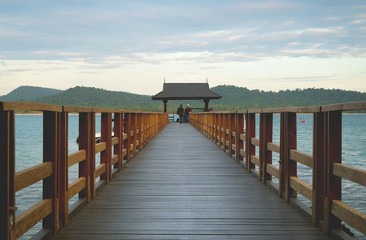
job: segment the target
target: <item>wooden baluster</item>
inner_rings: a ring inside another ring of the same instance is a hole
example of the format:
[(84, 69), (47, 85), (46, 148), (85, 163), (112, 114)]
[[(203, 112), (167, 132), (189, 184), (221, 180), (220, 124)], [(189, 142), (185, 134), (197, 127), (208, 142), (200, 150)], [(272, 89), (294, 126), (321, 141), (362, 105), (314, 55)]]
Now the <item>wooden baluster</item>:
[(60, 208), (59, 212), (61, 221), (65, 227), (68, 223), (69, 219), (68, 196), (67, 192), (68, 188), (68, 112), (62, 112), (60, 119), (60, 162), (59, 175), (60, 183), (59, 181), (60, 201)]
[(313, 115), (313, 176), (313, 188), (312, 211), (312, 221), (315, 226), (318, 221), (324, 219), (324, 186), (325, 182), (324, 171), (325, 161), (324, 156), (325, 142), (324, 133), (325, 129), (324, 114), (323, 112), (315, 112)]
[(289, 155), (291, 149), (296, 149), (297, 144), (296, 133), (297, 135), (296, 120), (296, 113), (285, 112), (283, 115), (283, 123), (284, 125), (280, 127), (283, 128), (283, 136), (281, 144), (281, 150), (282, 152), (281, 157), (284, 174), (285, 195), (284, 197), (286, 202), (289, 202), (289, 198), (296, 198), (298, 193), (291, 188), (289, 183), (290, 177), (297, 177), (297, 162), (290, 160), (290, 153)]
[(8, 240), (15, 239), (14, 233), (15, 213), (16, 209), (15, 202), (15, 190), (14, 186), (15, 180), (15, 132), (14, 111), (6, 111), (0, 110), (0, 179), (0, 194), (1, 198), (0, 205), (0, 239)]
[(264, 113), (260, 113), (259, 116), (260, 123), (259, 124), (259, 142), (260, 140), (259, 149), (259, 167), (258, 165), (259, 171), (259, 180), (262, 180), (264, 183), (264, 165), (265, 145), (264, 147), (265, 141), (265, 117)]
[(129, 113), (124, 113), (124, 122), (123, 129), (124, 134), (127, 134), (127, 138), (124, 142), (123, 144), (123, 148), (127, 150), (127, 155), (123, 158), (128, 162), (130, 161), (131, 153), (130, 147), (131, 141), (131, 114)]
[(255, 145), (252, 145), (251, 142), (251, 138), (254, 137), (255, 137), (255, 113), (249, 113), (247, 114), (246, 115), (246, 159), (246, 168), (250, 173), (250, 169), (254, 169), (256, 167), (255, 166), (251, 161), (251, 155), (255, 155)]
[(213, 116), (215, 116), (211, 113), (208, 114), (209, 122), (210, 126), (209, 127), (209, 136), (211, 140), (213, 140), (214, 132), (213, 130), (214, 120)]
[[(132, 130), (134, 134), (133, 134), (131, 143), (133, 144), (133, 148), (132, 153), (134, 155), (136, 155), (137, 145), (136, 147), (137, 133), (136, 134), (137, 126), (137, 113), (132, 113), (131, 117), (132, 122), (131, 124)], [(158, 128), (158, 124), (156, 124), (157, 129)], [(157, 130), (158, 132), (158, 129)]]
[(141, 115), (140, 113), (136, 113), (136, 130), (137, 134), (136, 139), (136, 151), (141, 149), (141, 129), (142, 131), (141, 126)]
[(123, 160), (122, 156), (123, 148), (123, 134), (122, 130), (123, 126), (123, 114), (118, 112), (119, 113), (114, 113), (114, 127), (113, 131), (114, 133), (114, 137), (117, 137), (118, 139), (118, 144), (114, 146), (113, 153), (118, 156), (118, 164), (117, 162), (114, 166), (114, 168), (118, 168), (119, 171), (121, 171), (123, 166)]
[(224, 138), (224, 134), (225, 134), (223, 130), (224, 126), (224, 115), (222, 112), (220, 115), (219, 133), (220, 133), (219, 137), (220, 135), (219, 140), (219, 146), (222, 148), (224, 146), (222, 140)]
[(52, 199), (52, 213), (43, 219), (43, 228), (52, 228), (55, 235), (59, 227), (59, 207), (58, 184), (58, 155), (59, 151), (58, 146), (59, 139), (58, 138), (58, 115), (56, 112), (46, 111), (43, 114), (43, 162), (52, 162), (52, 175), (48, 177), (43, 180), (43, 199)]
[(229, 135), (229, 154), (231, 158), (234, 153), (235, 155), (235, 151), (233, 151), (233, 144), (236, 144), (235, 140), (235, 136), (233, 136), (233, 132), (235, 131), (236, 133), (236, 113), (232, 113), (230, 114), (230, 118)]
[(79, 199), (85, 198), (89, 204), (91, 200), (91, 192), (92, 194), (91, 185), (92, 180), (91, 177), (91, 163), (90, 159), (92, 154), (91, 149), (92, 145), (95, 145), (95, 141), (93, 140), (92, 133), (92, 113), (83, 112), (79, 114), (79, 150), (85, 150), (86, 154), (86, 160), (79, 163), (79, 178), (84, 177), (86, 178), (86, 186), (84, 190), (79, 193)]
[(112, 118), (112, 114), (110, 113), (102, 113), (101, 118), (101, 140), (102, 142), (106, 142), (106, 150), (101, 152), (101, 164), (105, 164), (106, 168), (106, 171), (101, 175), (100, 179), (102, 180), (106, 180), (106, 184), (107, 182), (108, 184), (111, 179), (111, 144)]
[(333, 228), (339, 228), (341, 225), (341, 220), (336, 217), (331, 213), (332, 203), (333, 200), (341, 200), (341, 178), (333, 175), (332, 171), (333, 163), (341, 163), (342, 147), (341, 137), (342, 137), (342, 111), (332, 111), (326, 113), (326, 132), (325, 136), (326, 140), (326, 146), (325, 157), (326, 165), (325, 170), (326, 182), (325, 187), (324, 226), (324, 230), (327, 234)]
[(95, 174), (96, 158), (95, 147), (96, 123), (96, 116), (95, 112), (90, 112), (90, 118), (91, 116), (90, 123), (90, 135), (91, 133), (90, 141), (90, 145), (89, 149), (90, 153), (90, 157), (86, 159), (89, 161), (90, 175), (90, 184), (91, 192), (93, 199), (96, 195), (96, 189)]
[(215, 142), (219, 147), (220, 139), (220, 135), (221, 137), (220, 131), (221, 133), (220, 122), (220, 114), (218, 113), (216, 113), (216, 135)]
[(244, 157), (240, 155), (240, 150), (243, 149), (244, 149), (244, 141), (240, 139), (240, 135), (243, 134), (244, 134), (244, 114), (242, 113), (237, 113), (236, 118), (237, 118), (236, 125), (236, 159), (238, 163), (241, 161), (243, 161)]
[(271, 175), (267, 173), (267, 164), (272, 164), (272, 151), (268, 151), (267, 148), (267, 144), (268, 142), (272, 142), (273, 134), (273, 114), (271, 113), (262, 113), (261, 116), (261, 120), (263, 121), (261, 125), (260, 147), (260, 157), (262, 168), (262, 180), (264, 184), (265, 184), (267, 180), (272, 180), (272, 176)]
[(226, 131), (227, 127), (228, 120), (227, 119), (227, 114), (222, 114), (222, 119), (223, 117), (222, 123), (222, 127), (221, 125), (222, 131), (222, 137), (223, 139), (222, 144), (222, 148), (224, 152), (226, 151), (227, 147), (226, 145), (227, 137)]

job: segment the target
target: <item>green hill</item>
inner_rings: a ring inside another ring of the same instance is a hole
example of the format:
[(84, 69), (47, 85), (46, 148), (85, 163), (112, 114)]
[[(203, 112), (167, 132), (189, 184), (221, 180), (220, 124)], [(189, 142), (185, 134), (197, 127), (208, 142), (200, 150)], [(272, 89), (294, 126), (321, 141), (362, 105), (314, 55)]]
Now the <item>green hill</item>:
[(300, 90), (301, 89), (293, 90), (288, 90), (276, 92), (270, 91), (250, 90), (246, 88), (233, 86), (221, 85), (211, 88), (211, 90), (221, 95), (223, 98), (211, 102), (211, 106), (216, 110), (251, 109), (259, 108), (282, 107), (293, 107), (316, 106), (340, 103), (351, 102), (366, 101), (366, 93), (364, 93), (353, 91), (348, 91), (336, 89), (316, 89), (312, 88)]
[(55, 89), (38, 87), (28, 86), (22, 86), (15, 89), (6, 95), (0, 97), (0, 101), (31, 101), (41, 97), (54, 95), (62, 91), (60, 90)]
[(163, 106), (157, 102), (152, 101), (151, 96), (134, 94), (126, 92), (109, 91), (107, 90), (90, 87), (81, 87), (77, 87), (71, 88), (61, 92), (56, 95), (45, 97), (39, 98), (35, 100), (38, 102), (47, 103), (51, 104), (73, 106), (86, 107), (96, 107), (107, 108), (126, 109), (134, 110), (155, 111), (163, 111)]
[[(222, 99), (210, 101), (210, 107), (217, 111), (223, 110), (248, 109), (278, 107), (289, 107), (294, 106), (298, 107), (309, 106), (316, 106), (348, 102), (366, 101), (366, 93), (333, 89), (306, 89), (288, 90), (276, 92), (270, 91), (250, 90), (246, 88), (227, 85), (221, 85), (211, 88), (211, 90), (221, 95)], [(163, 105), (162, 101), (153, 101), (149, 95), (141, 95), (118, 91), (111, 91), (90, 87), (76, 87), (63, 91), (52, 89), (25, 86), (15, 89), (0, 100), (7, 101), (26, 101), (39, 102), (60, 105), (87, 107), (95, 107), (138, 110), (163, 112)], [(203, 108), (204, 104), (203, 101), (168, 101), (168, 112), (175, 112), (179, 104), (189, 104), (194, 108)]]

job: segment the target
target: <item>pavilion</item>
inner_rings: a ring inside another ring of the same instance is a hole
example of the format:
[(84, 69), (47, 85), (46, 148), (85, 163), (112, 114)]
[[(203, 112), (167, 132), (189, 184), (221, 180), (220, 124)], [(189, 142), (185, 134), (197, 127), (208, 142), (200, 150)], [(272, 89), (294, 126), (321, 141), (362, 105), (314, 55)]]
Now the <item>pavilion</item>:
[(209, 108), (208, 105), (210, 99), (220, 99), (221, 96), (211, 91), (208, 83), (164, 83), (163, 87), (163, 91), (160, 92), (152, 97), (153, 100), (163, 100), (164, 104), (164, 112), (167, 112), (167, 104), (168, 100), (204, 100), (205, 106), (203, 111), (208, 111)]

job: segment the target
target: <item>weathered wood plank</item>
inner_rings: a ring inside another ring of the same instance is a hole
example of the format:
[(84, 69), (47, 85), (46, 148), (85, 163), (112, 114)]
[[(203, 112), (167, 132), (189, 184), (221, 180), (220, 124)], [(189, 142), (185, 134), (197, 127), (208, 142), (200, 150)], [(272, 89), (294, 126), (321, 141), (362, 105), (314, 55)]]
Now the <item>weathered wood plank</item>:
[(20, 214), (16, 217), (15, 228), (15, 237), (18, 238), (20, 237), (32, 227), (41, 220), (47, 216), (51, 213), (52, 213), (52, 199), (44, 199), (39, 202), (33, 206), (29, 208)]
[(333, 174), (339, 177), (348, 179), (349, 180), (362, 185), (365, 186), (366, 186), (366, 171), (364, 170), (357, 169), (349, 166), (338, 163), (334, 163), (333, 166)]
[(95, 178), (97, 178), (101, 175), (106, 171), (106, 165), (104, 164), (100, 164), (97, 168), (96, 166), (95, 173)]
[(118, 137), (113, 137), (112, 140), (112, 146), (113, 146), (119, 143), (119, 141)]
[(267, 172), (278, 179), (280, 178), (280, 173), (279, 168), (278, 168), (271, 164), (267, 164)]
[(79, 151), (72, 153), (68, 155), (68, 167), (70, 167), (80, 162), (85, 160), (86, 158), (86, 151), (84, 150), (79, 150)]
[(251, 155), (251, 159), (250, 159), (252, 163), (258, 166), (260, 165), (259, 157), (254, 155)]
[(260, 142), (259, 144), (259, 139), (257, 138), (251, 138), (251, 144), (257, 146), (259, 146)]
[(299, 193), (300, 193), (307, 198), (307, 199), (312, 200), (312, 187), (308, 184), (296, 177), (290, 177), (290, 187)]
[(311, 168), (313, 168), (313, 156), (308, 154), (306, 154), (294, 149), (291, 149), (290, 152), (290, 159), (297, 162), (302, 164)]
[(111, 160), (111, 164), (113, 165), (117, 163), (118, 161), (118, 155), (113, 155)]
[(0, 109), (8, 111), (20, 111), (24, 110), (31, 111), (48, 111), (61, 112), (62, 110), (62, 106), (47, 104), (41, 103), (21, 102), (0, 102)]
[(15, 173), (15, 192), (16, 192), (33, 184), (48, 177), (52, 175), (52, 169), (53, 165), (52, 162), (46, 162), (30, 168)]
[(95, 154), (99, 153), (106, 150), (106, 142), (102, 142), (95, 145)]
[(240, 149), (240, 155), (243, 157), (245, 157), (246, 154), (244, 149)]
[(122, 155), (123, 157), (127, 155), (127, 149), (123, 149), (122, 151)]
[(81, 191), (86, 187), (86, 177), (83, 177), (79, 178), (69, 185), (68, 190), (68, 198), (70, 199), (75, 195)]
[(366, 234), (366, 214), (363, 213), (358, 211), (341, 201), (337, 200), (333, 200), (332, 203), (332, 214), (343, 220), (345, 222), (359, 231), (364, 234)]
[(267, 149), (273, 152), (281, 153), (280, 152), (280, 146), (279, 144), (275, 144), (275, 143), (270, 142), (268, 143), (267, 144)]
[(171, 123), (145, 147), (121, 173), (115, 175), (110, 183), (103, 188), (92, 202), (80, 211), (60, 233), (54, 239), (206, 239), (308, 239), (329, 239), (321, 231), (313, 226), (310, 220), (285, 202), (237, 164), (236, 161), (188, 124), (179, 124)]

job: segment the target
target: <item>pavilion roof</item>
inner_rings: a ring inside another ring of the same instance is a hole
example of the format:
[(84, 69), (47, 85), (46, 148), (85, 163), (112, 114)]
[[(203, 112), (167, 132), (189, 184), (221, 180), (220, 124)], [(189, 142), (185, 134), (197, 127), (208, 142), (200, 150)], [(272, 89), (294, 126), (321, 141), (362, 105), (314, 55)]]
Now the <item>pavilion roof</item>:
[(213, 99), (219, 99), (222, 97), (209, 89), (208, 83), (164, 83), (163, 87), (163, 91), (160, 92), (152, 97), (153, 100), (192, 100)]

